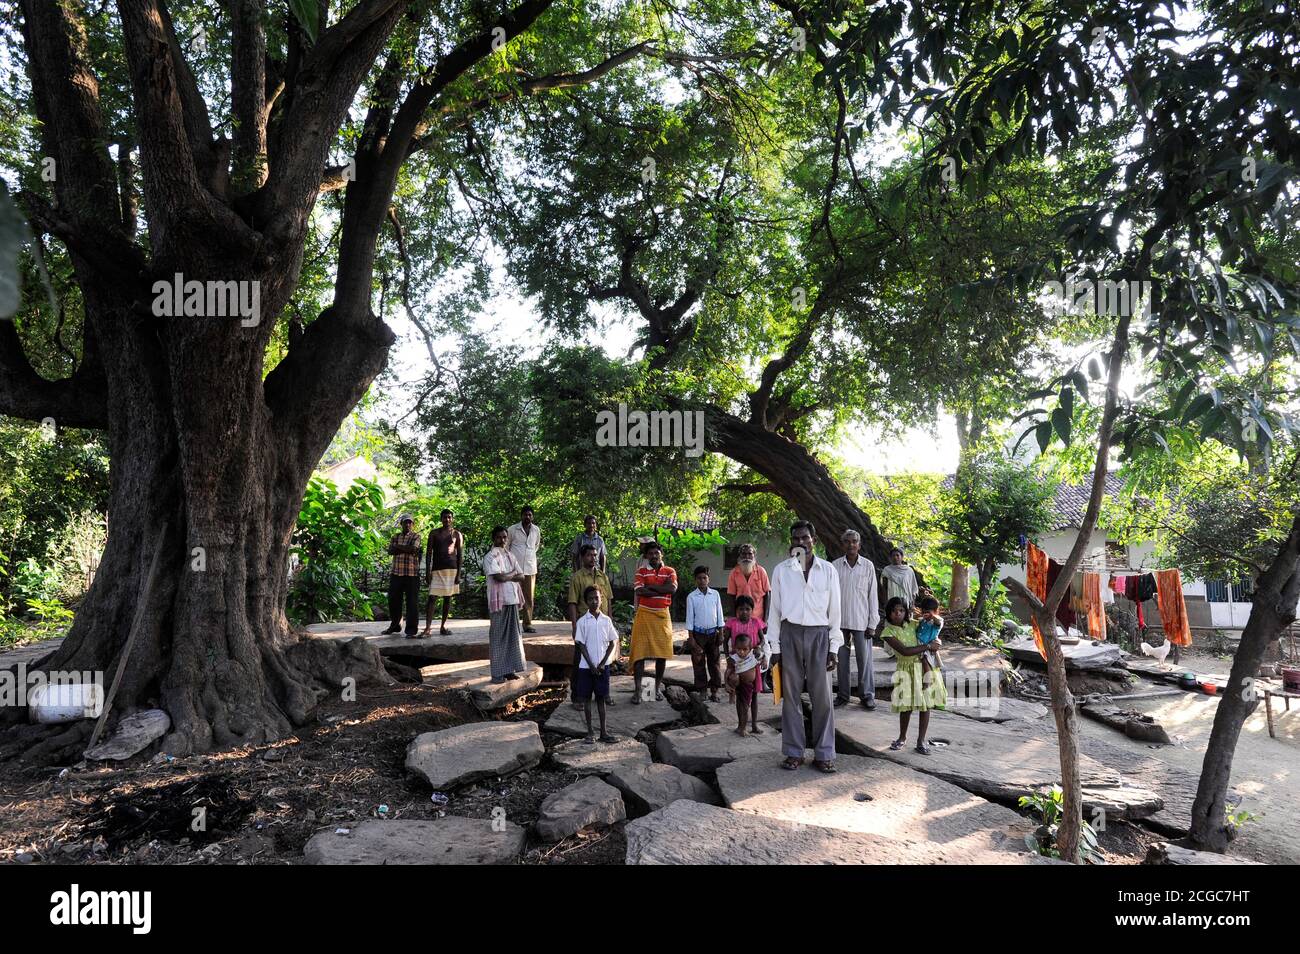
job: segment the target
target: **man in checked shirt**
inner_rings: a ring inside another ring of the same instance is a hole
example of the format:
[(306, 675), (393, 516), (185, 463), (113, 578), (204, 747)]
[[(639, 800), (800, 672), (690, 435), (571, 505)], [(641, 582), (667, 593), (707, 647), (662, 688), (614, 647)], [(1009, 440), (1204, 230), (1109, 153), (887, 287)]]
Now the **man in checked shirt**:
[(403, 600), (406, 607), (406, 638), (418, 638), (419, 619), (417, 606), (419, 590), (421, 558), (423, 546), (418, 534), (414, 532), (413, 518), (408, 514), (402, 514), (399, 520), (401, 532), (392, 537), (387, 552), (393, 556), (388, 596), (390, 623), (381, 635), (397, 634), (400, 630)]

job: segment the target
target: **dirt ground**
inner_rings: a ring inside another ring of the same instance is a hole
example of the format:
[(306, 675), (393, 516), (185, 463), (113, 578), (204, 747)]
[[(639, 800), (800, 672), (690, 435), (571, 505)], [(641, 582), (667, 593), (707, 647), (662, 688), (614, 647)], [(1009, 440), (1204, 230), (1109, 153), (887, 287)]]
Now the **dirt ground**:
[[(453, 694), (415, 685), (402, 685), (363, 693), (356, 703), (336, 703), (321, 710), (320, 723), (273, 744), (185, 758), (137, 760), (117, 768), (93, 767), (33, 770), (11, 763), (0, 765), (0, 863), (292, 864), (301, 862), (303, 846), (314, 832), (374, 817), (432, 819), (444, 813), (487, 818), (498, 804), (522, 824), (531, 824), (544, 798), (577, 778), (544, 763), (533, 771), (490, 785), (473, 785), (452, 793), (444, 809), (433, 803), (429, 790), (409, 777), (404, 767), (405, 747), (419, 733), (485, 718)], [(536, 864), (622, 864), (626, 848), (621, 824), (593, 834), (580, 833), (557, 844), (530, 845), (523, 861)], [(524, 698), (505, 718), (544, 721), (565, 692), (544, 687)], [(192, 830), (198, 809), (207, 830)]]
[[(403, 766), (406, 747), (415, 734), (486, 718), (455, 693), (403, 683), (388, 689), (363, 690), (357, 703), (332, 702), (321, 709), (319, 722), (277, 743), (185, 758), (140, 758), (120, 767), (78, 766), (38, 769), (0, 762), (0, 863), (300, 864), (304, 844), (315, 832), (376, 817), (430, 819), (446, 814), (487, 818), (498, 805), (522, 825), (531, 826), (545, 797), (577, 779), (545, 760), (532, 771), (490, 784), (480, 783), (450, 793), (446, 806), (435, 804), (427, 787), (410, 777)], [(1300, 862), (1300, 708), (1282, 714), (1274, 704), (1279, 738), (1269, 739), (1262, 709), (1248, 723), (1234, 762), (1233, 783), (1244, 796), (1240, 809), (1252, 813), (1231, 853), (1270, 863)], [(1079, 720), (1082, 732), (1113, 745), (1130, 746), (1197, 773), (1218, 700), (1192, 692), (1180, 695), (1128, 703), (1158, 717), (1177, 742), (1173, 746), (1147, 747), (1087, 718)], [(534, 864), (623, 864), (626, 849), (622, 823), (601, 831), (579, 834), (553, 845), (530, 841), (523, 861)], [(1136, 825), (1109, 825), (1100, 843), (1108, 864), (1139, 864), (1149, 844), (1164, 838)], [(542, 686), (500, 716), (543, 723), (565, 696), (562, 686)], [(1224, 659), (1194, 656), (1182, 663), (1203, 673), (1226, 671)], [(548, 748), (561, 739), (543, 731)], [(196, 814), (204, 819), (203, 829), (195, 830)]]
[[(1289, 713), (1276, 698), (1273, 703), (1276, 738), (1270, 738), (1262, 703), (1245, 725), (1233, 758), (1232, 786), (1242, 797), (1238, 809), (1254, 816), (1242, 825), (1229, 853), (1269, 864), (1300, 864), (1300, 706), (1293, 702)], [(1161, 722), (1175, 742), (1172, 746), (1147, 746), (1090, 719), (1079, 719), (1082, 734), (1149, 755), (1199, 775), (1219, 699), (1191, 691), (1173, 695), (1145, 700), (1128, 700), (1122, 704), (1143, 711)], [(1225, 657), (1185, 653), (1179, 665), (1202, 674), (1227, 674), (1232, 661)], [(1156, 688), (1154, 684), (1144, 681), (1142, 689)]]

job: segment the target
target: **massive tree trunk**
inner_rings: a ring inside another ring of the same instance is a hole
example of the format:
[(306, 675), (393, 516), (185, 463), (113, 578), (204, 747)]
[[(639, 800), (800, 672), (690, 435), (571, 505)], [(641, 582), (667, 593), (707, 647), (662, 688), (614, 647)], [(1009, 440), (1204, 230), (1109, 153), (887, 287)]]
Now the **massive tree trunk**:
[[(952, 572), (950, 592), (948, 607), (949, 611), (956, 613), (970, 608), (971, 603), (969, 589), (969, 581), (970, 567), (963, 562), (954, 560), (952, 564)], [(981, 589), (983, 589), (983, 580), (981, 576)], [(975, 616), (978, 620), (978, 611)]]
[[(289, 29), (291, 71), (272, 117), (263, 92), (266, 12), (257, 0), (247, 0), (233, 19), (232, 104), (239, 165), (230, 167), (231, 143), (214, 136), (205, 101), (177, 43), (163, 0), (119, 0), (148, 232), (147, 247), (134, 240), (135, 186), (116, 177), (133, 166), (129, 155), (111, 159), (80, 4), (24, 0), (22, 26), (44, 153), (58, 162), (52, 197), (24, 191), (22, 202), (37, 232), (54, 235), (66, 245), (84, 304), (86, 329), (80, 365), (71, 378), (49, 382), (36, 373), (12, 324), (0, 328), (0, 412), (105, 430), (111, 455), (109, 534), (101, 565), (64, 644), (41, 668), (122, 674), (113, 713), (159, 705), (173, 720), (164, 748), (174, 754), (269, 740), (307, 721), (323, 694), (338, 691), (344, 675), (386, 680), (374, 649), (297, 638), (284, 617), (289, 541), (307, 481), (336, 430), (382, 368), (394, 335), (371, 309), (375, 245), (402, 164), (414, 149), (433, 98), (493, 49), (498, 26), (510, 39), (529, 27), (552, 0), (527, 0), (445, 54), (429, 77), (415, 81), (399, 104), (400, 83), (378, 84), (357, 149), (355, 178), (331, 176), (325, 161), (358, 90), (406, 9), (406, 0), (360, 0), (306, 49), (300, 31)], [(265, 374), (266, 347), (297, 282), (312, 208), (323, 188), (348, 186), (333, 303), (304, 329), (291, 334), (287, 354)], [(176, 277), (258, 297), (257, 314), (231, 316), (207, 310), (179, 317), (160, 311), (154, 283)], [(161, 569), (146, 592), (146, 576), (156, 551)], [(138, 610), (140, 624), (128, 656), (123, 650)], [(399, 76), (394, 57), (384, 75)]]
[(706, 411), (711, 450), (722, 454), (762, 475), (771, 484), (771, 491), (783, 499), (798, 516), (813, 523), (829, 557), (833, 559), (842, 553), (840, 535), (847, 529), (857, 530), (862, 535), (862, 551), (879, 566), (887, 563), (891, 544), (877, 529), (870, 518), (849, 496), (812, 452), (802, 445), (752, 422), (713, 408)]
[(1273, 562), (1258, 580), (1250, 615), (1235, 654), (1227, 688), (1220, 696), (1204, 758), (1192, 815), (1189, 845), (1200, 850), (1223, 852), (1234, 832), (1226, 819), (1226, 801), (1234, 753), (1243, 725), (1259, 704), (1259, 694), (1254, 684), (1268, 648), (1296, 618), (1297, 602), (1300, 598), (1300, 518), (1299, 514)]

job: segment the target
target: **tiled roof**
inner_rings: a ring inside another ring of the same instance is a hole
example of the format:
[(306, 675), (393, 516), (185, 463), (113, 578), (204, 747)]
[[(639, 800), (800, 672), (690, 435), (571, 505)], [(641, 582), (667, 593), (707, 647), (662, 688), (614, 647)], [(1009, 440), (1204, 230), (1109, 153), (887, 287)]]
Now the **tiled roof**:
[[(1057, 518), (1057, 525), (1053, 529), (1060, 529), (1080, 526), (1086, 509), (1091, 491), (1091, 484), (1069, 484), (1063, 483), (1057, 487), (1054, 504), (1054, 508)], [(1121, 478), (1113, 474), (1108, 474), (1105, 483), (1105, 498), (1114, 498), (1120, 494), (1124, 485)]]
[[(1091, 491), (1091, 483), (1075, 484), (1061, 482), (1057, 487), (1053, 504), (1055, 518), (1051, 529), (1056, 530), (1078, 528), (1081, 524)], [(1105, 498), (1113, 498), (1119, 495), (1124, 485), (1123, 479), (1114, 474), (1108, 474), (1106, 478)], [(955, 481), (955, 475), (947, 475), (941, 484), (944, 489), (951, 489)]]

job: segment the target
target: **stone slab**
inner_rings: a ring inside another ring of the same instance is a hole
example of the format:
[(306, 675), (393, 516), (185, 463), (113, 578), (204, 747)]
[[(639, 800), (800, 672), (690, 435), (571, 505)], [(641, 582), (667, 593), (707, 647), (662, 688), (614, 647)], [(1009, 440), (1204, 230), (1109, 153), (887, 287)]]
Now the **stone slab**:
[(631, 769), (652, 764), (651, 750), (643, 743), (629, 738), (620, 738), (617, 742), (588, 744), (580, 740), (565, 742), (553, 747), (550, 754), (554, 764), (562, 770), (579, 774), (604, 776), (620, 769)]
[[(449, 636), (434, 634), (427, 638), (407, 639), (402, 635), (381, 635), (387, 624), (383, 621), (352, 622), (316, 624), (306, 628), (312, 638), (346, 641), (358, 635), (364, 636), (381, 654), (426, 659), (432, 662), (459, 662), (488, 659), (488, 620), (453, 619), (448, 621)], [(523, 636), (526, 660), (545, 666), (571, 666), (573, 650), (572, 627), (568, 621), (534, 620), (537, 633)], [(675, 645), (685, 642), (685, 630), (674, 632)]]
[[(936, 744), (928, 756), (914, 752), (918, 718), (914, 715), (909, 730), (909, 744), (898, 751), (888, 749), (898, 732), (898, 717), (883, 707), (872, 713), (850, 707), (836, 712), (837, 749), (842, 752), (879, 757), (940, 778), (978, 796), (1013, 807), (1021, 796), (1048, 789), (1060, 779), (1060, 767), (1054, 727), (1052, 721), (995, 723), (981, 722), (941, 711), (931, 713), (928, 740)], [(1126, 777), (1109, 763), (1081, 752), (1079, 762), (1081, 779), (1085, 788), (1084, 809), (1103, 808), (1113, 817), (1141, 818), (1159, 811), (1164, 798), (1161, 788)], [(1141, 792), (1125, 792), (1126, 788), (1141, 788)]]
[(517, 863), (524, 847), (527, 832), (519, 826), (506, 821), (504, 830), (494, 830), (492, 820), (448, 816), (435, 820), (365, 820), (343, 832), (333, 829), (316, 833), (305, 845), (304, 860), (309, 865), (418, 865), (488, 865)]
[(520, 678), (495, 684), (491, 680), (490, 663), (485, 661), (467, 661), (426, 666), (420, 669), (423, 683), (435, 688), (464, 692), (476, 707), (484, 711), (500, 709), (538, 687), (542, 680), (543, 671), (541, 666), (533, 662), (528, 662), (524, 672), (519, 674)]
[(704, 781), (667, 764), (651, 764), (639, 766), (628, 766), (617, 769), (608, 776), (608, 782), (622, 792), (629, 817), (638, 817), (660, 809), (677, 800), (683, 799), (717, 805), (720, 801), (718, 794)]
[(618, 789), (594, 777), (587, 777), (548, 796), (541, 804), (536, 825), (537, 834), (543, 841), (554, 842), (559, 841), (587, 827), (604, 827), (627, 818), (623, 799)]
[(1164, 728), (1151, 716), (1129, 709), (1097, 702), (1090, 702), (1079, 706), (1079, 713), (1102, 723), (1134, 740), (1158, 744), (1172, 744), (1172, 741)]
[(124, 760), (134, 756), (165, 735), (171, 726), (171, 720), (167, 713), (159, 708), (132, 713), (121, 720), (110, 737), (85, 752), (85, 758), (97, 760)]
[(1164, 842), (1158, 842), (1149, 846), (1143, 864), (1150, 865), (1257, 865), (1261, 863), (1244, 859), (1211, 852), (1207, 852), (1188, 849)]
[(536, 765), (546, 752), (536, 723), (530, 721), (514, 722), (486, 722), (470, 723), (419, 735), (408, 745), (405, 762), (407, 770), (420, 777), (435, 790), (447, 789), (485, 778), (504, 777)]
[(739, 736), (735, 733), (735, 726), (729, 723), (703, 726), (694, 726), (661, 732), (656, 742), (656, 751), (662, 762), (675, 766), (683, 772), (710, 772), (736, 759), (760, 755), (775, 764), (780, 763), (781, 733), (772, 726), (763, 726), (762, 734)]
[[(611, 680), (610, 692), (615, 705), (606, 709), (607, 730), (613, 735), (632, 739), (640, 732), (687, 719), (687, 713), (675, 710), (666, 698), (657, 702), (652, 696), (638, 705), (633, 705), (634, 679), (630, 676), (613, 676)], [(546, 730), (570, 736), (582, 737), (586, 734), (585, 714), (569, 705), (567, 701), (556, 707), (544, 726)], [(723, 690), (717, 703), (705, 702), (705, 711), (710, 718), (735, 726), (736, 710)], [(779, 717), (779, 708), (772, 703), (771, 694), (762, 694), (759, 703), (759, 717), (760, 721)], [(643, 684), (643, 690), (654, 685), (648, 678)], [(593, 705), (593, 726), (596, 719)]]
[(1048, 713), (1048, 708), (1038, 703), (1009, 696), (955, 698), (950, 694), (948, 707), (945, 711), (981, 722), (1001, 723), (1018, 721), (1031, 722), (1043, 719)]
[(922, 864), (1043, 864), (1060, 863), (1024, 852), (971, 853), (956, 845), (899, 841), (877, 835), (822, 828), (679, 799), (660, 810), (625, 825), (627, 865), (847, 865)]
[[(1061, 644), (1067, 669), (1082, 670), (1102, 668), (1113, 666), (1120, 662), (1123, 652), (1117, 644), (1112, 642), (1094, 643), (1088, 640), (1081, 640), (1075, 644)], [(1014, 661), (1046, 668), (1046, 663), (1031, 636), (1007, 641), (1003, 646)]]
[(1034, 825), (1015, 811), (988, 801), (939, 778), (886, 760), (843, 754), (836, 759), (837, 773), (824, 775), (807, 765), (795, 771), (787, 771), (771, 758), (744, 758), (717, 768), (718, 786), (728, 807), (774, 819), (880, 836), (900, 841), (941, 843), (974, 855), (1006, 851), (1026, 853), (1024, 838)]

